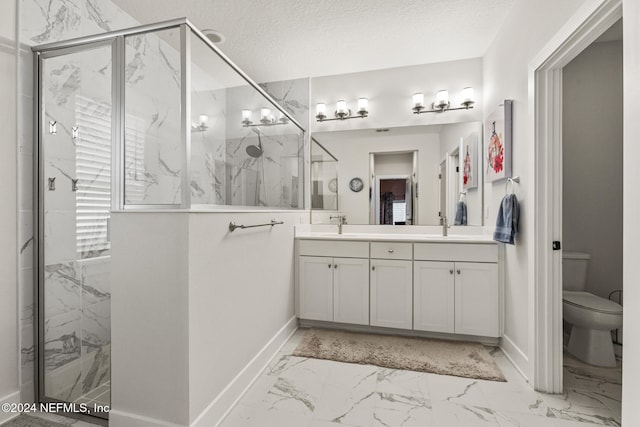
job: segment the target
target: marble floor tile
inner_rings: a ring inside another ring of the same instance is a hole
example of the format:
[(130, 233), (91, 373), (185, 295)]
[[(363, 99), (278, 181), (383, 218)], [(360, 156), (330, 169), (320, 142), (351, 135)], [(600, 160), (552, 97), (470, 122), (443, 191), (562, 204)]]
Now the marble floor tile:
[(330, 421), (335, 423), (367, 427), (372, 425), (373, 421), (373, 412), (379, 400), (379, 394), (375, 392), (375, 381), (371, 383), (364, 383), (355, 389), (350, 390), (333, 385), (326, 385), (314, 415), (314, 419)]
[(467, 427), (573, 427), (620, 426), (621, 369), (594, 368), (570, 357), (565, 359), (564, 374), (565, 393), (556, 395), (535, 392), (499, 349), (492, 349), (490, 353), (508, 381), (498, 382), (391, 369), (290, 356), (304, 335), (305, 329), (297, 330), (221, 425), (225, 427), (253, 426), (274, 427), (293, 425), (297, 427)]
[(438, 426), (457, 427), (496, 426), (500, 425), (495, 415), (495, 411), (487, 406), (481, 406), (476, 404), (454, 403), (447, 401), (433, 401), (432, 405), (436, 420)]
[(406, 396), (419, 397), (426, 400), (430, 398), (428, 383), (429, 375), (420, 372), (408, 371), (384, 368), (380, 368), (378, 372), (376, 390), (381, 393), (386, 393)]
[(379, 399), (374, 411), (373, 416), (374, 420), (373, 427), (436, 427), (436, 423), (435, 416), (429, 400), (418, 396), (406, 396), (387, 393), (379, 393)]

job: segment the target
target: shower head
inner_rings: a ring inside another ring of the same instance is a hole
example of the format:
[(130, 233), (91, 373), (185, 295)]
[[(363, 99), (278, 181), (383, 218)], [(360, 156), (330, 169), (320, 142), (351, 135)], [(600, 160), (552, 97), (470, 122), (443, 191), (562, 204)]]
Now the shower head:
[(254, 127), (250, 128), (257, 134), (258, 140), (258, 145), (250, 145), (246, 147), (246, 152), (249, 156), (254, 158), (258, 158), (262, 156), (264, 152), (261, 142), (261, 132), (257, 129)]
[(257, 158), (261, 157), (263, 154), (263, 150), (259, 147), (254, 145), (250, 145), (246, 147), (246, 152), (250, 157)]

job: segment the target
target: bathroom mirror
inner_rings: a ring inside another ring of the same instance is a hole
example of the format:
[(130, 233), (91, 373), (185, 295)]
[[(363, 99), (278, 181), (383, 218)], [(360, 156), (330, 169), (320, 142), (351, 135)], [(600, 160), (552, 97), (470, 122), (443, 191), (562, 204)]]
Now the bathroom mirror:
[[(440, 225), (445, 217), (448, 223), (453, 225), (458, 211), (458, 202), (463, 201), (466, 208), (466, 225), (483, 226), (482, 122), (466, 122), (465, 123), (359, 130), (315, 132), (312, 137), (312, 189), (314, 168), (314, 154), (320, 160), (318, 145), (337, 161), (335, 204), (326, 204), (323, 199), (322, 209), (312, 202), (311, 222), (315, 224), (329, 224), (331, 213), (339, 212), (347, 217), (347, 224)], [(361, 181), (362, 185), (353, 185)]]

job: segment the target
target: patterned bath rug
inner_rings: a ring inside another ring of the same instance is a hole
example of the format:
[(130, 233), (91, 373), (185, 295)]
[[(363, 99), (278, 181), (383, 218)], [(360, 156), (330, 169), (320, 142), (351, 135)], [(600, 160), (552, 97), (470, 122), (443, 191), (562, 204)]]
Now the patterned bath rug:
[(506, 382), (505, 378), (485, 346), (475, 343), (413, 337), (371, 334), (319, 329), (309, 329), (294, 352), (293, 356), (332, 360), (342, 362), (374, 365), (381, 367), (471, 378)]

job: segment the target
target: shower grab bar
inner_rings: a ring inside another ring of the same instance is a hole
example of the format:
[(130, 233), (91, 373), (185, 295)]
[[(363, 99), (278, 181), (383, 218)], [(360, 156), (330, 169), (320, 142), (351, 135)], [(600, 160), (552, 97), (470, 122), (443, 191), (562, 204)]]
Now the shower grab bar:
[(277, 221), (273, 219), (272, 219), (270, 223), (259, 224), (251, 225), (239, 225), (232, 221), (229, 224), (229, 231), (232, 232), (237, 229), (242, 229), (258, 227), (269, 226), (273, 227), (275, 225), (284, 224), (284, 222), (282, 221)]

